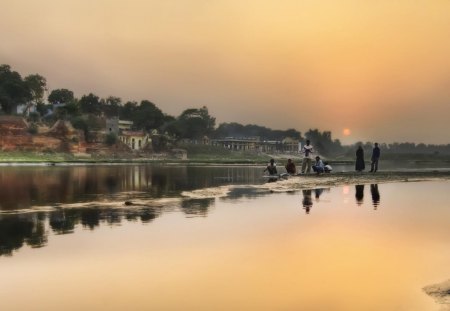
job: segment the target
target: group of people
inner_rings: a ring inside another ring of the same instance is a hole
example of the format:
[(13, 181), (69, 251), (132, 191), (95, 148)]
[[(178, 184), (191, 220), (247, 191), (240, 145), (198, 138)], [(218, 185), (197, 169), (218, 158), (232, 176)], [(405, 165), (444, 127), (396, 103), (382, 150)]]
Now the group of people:
[[(370, 172), (374, 172), (373, 173), (377, 172), (378, 168), (378, 163), (380, 158), (381, 152), (378, 143), (375, 143), (372, 151), (371, 162), (371, 168)], [(365, 168), (364, 151), (361, 145), (357, 149), (356, 153), (356, 157), (355, 170), (359, 172), (361, 172), (366, 169)]]
[[(301, 174), (310, 173), (311, 169), (318, 174), (326, 172), (331, 172), (332, 168), (328, 163), (324, 163), (319, 156), (315, 156), (315, 162), (316, 163), (312, 164), (312, 153), (314, 153), (314, 149), (310, 142), (310, 140), (306, 140), (306, 144), (302, 148), (301, 152), (304, 156), (303, 157), (301, 169)], [(287, 174), (296, 175), (297, 173), (296, 167), (292, 159), (288, 159), (288, 161), (285, 167)], [(274, 159), (271, 159), (268, 165), (263, 172), (267, 172), (271, 175), (276, 175), (277, 173), (276, 165)]]
[[(310, 140), (306, 140), (306, 144), (302, 147), (301, 152), (303, 155), (301, 170), (301, 174), (310, 173), (311, 169), (317, 174), (320, 174), (326, 172), (331, 172), (332, 170), (331, 166), (327, 163), (325, 163), (321, 160), (320, 156), (315, 156), (315, 162), (313, 165), (312, 163), (314, 150), (311, 144)], [(378, 143), (375, 143), (372, 153), (371, 160), (371, 168), (370, 172), (377, 172), (378, 168), (378, 164), (380, 157), (381, 152)], [(359, 146), (356, 152), (356, 158), (355, 171), (361, 172), (365, 169), (364, 152), (362, 146)], [(287, 174), (292, 175), (296, 175), (297, 173), (296, 167), (292, 159), (288, 159), (287, 163), (285, 167)], [(276, 175), (278, 174), (276, 166), (274, 159), (271, 159), (264, 171), (265, 173), (266, 171), (271, 175)]]

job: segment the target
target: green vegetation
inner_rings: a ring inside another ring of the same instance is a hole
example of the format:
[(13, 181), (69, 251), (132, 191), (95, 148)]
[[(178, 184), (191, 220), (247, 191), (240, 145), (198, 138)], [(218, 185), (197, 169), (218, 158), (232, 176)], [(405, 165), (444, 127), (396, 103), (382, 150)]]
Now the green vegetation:
[(184, 144), (179, 146), (186, 150), (189, 158), (189, 162), (214, 163), (246, 163), (250, 164), (255, 163), (266, 163), (268, 159), (268, 155), (260, 154), (256, 154), (253, 152), (235, 151), (231, 151), (220, 147), (205, 145)]

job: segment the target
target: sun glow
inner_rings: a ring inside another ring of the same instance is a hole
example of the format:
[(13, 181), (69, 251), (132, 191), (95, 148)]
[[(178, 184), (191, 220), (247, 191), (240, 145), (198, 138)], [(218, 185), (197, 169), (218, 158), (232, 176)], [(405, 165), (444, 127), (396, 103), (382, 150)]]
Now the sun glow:
[(342, 132), (344, 136), (350, 136), (351, 134), (351, 130), (348, 128), (344, 128)]

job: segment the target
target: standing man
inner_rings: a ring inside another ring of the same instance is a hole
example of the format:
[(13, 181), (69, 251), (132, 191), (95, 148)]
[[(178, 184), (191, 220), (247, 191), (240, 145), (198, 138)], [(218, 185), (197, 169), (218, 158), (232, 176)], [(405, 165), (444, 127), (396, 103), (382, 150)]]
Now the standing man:
[(305, 168), (307, 173), (310, 173), (311, 169), (312, 156), (310, 155), (314, 152), (313, 147), (310, 143), (310, 140), (306, 140), (306, 144), (303, 147), (301, 153), (305, 154), (304, 155), (302, 162), (302, 169), (301, 171), (303, 175), (305, 172)]
[(378, 163), (380, 156), (380, 148), (378, 147), (378, 143), (375, 143), (374, 146), (372, 153), (371, 162), (371, 168), (370, 172), (376, 172), (378, 169)]

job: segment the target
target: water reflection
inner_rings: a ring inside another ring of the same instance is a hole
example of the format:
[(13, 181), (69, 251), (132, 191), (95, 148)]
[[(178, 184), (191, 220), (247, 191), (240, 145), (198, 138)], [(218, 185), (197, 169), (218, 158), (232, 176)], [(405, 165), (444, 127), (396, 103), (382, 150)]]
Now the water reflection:
[(32, 214), (27, 214), (25, 215), (17, 215), (5, 217), (0, 217), (0, 255), (11, 255), (14, 250), (17, 250), (26, 244), (34, 248), (41, 247), (47, 244), (47, 236), (45, 228), (45, 219), (42, 215)]
[(113, 166), (78, 166), (72, 167), (68, 166), (38, 167), (0, 167), (0, 210), (16, 210), (25, 209), (36, 206), (72, 203), (89, 202), (99, 199), (110, 199), (119, 193), (134, 192), (144, 192), (147, 197), (158, 198), (178, 196), (181, 192), (202, 188), (232, 184), (258, 184), (264, 182), (261, 178), (261, 172), (259, 167), (200, 167), (178, 166), (144, 165), (115, 165)]
[(302, 204), (306, 214), (309, 214), (311, 209), (313, 205), (312, 198), (312, 190), (308, 189), (306, 190), (302, 190), (303, 197)]
[[(214, 198), (190, 199), (178, 200), (173, 203), (167, 203), (167, 199), (163, 202), (156, 205), (151, 205), (144, 204), (138, 200), (128, 201), (121, 207), (90, 206), (86, 207), (57, 208), (53, 211), (40, 211), (17, 214), (0, 214), (0, 255), (10, 255), (25, 245), (35, 248), (45, 246), (48, 241), (49, 234), (61, 235), (74, 233), (78, 227), (93, 230), (102, 225), (115, 226), (120, 225), (123, 221), (149, 223), (165, 213), (177, 210), (181, 211), (188, 217), (206, 217), (216, 202)], [(220, 199), (221, 201), (236, 200), (244, 198), (249, 199), (270, 195), (269, 191), (253, 187), (244, 186), (232, 188), (226, 197)], [(330, 188), (320, 188), (316, 189), (302, 189), (302, 206), (306, 214), (310, 214), (313, 206), (313, 201), (320, 203), (321, 198), (325, 192), (330, 192)], [(380, 194), (377, 183), (370, 185), (373, 205), (376, 210), (380, 203)], [(363, 204), (364, 192), (364, 185), (355, 185), (355, 197), (358, 205)], [(113, 181), (108, 184), (112, 187)]]
[(312, 189), (314, 190), (308, 189), (302, 190), (303, 200), (302, 198), (302, 202), (303, 210), (304, 208), (306, 214), (309, 214), (313, 205), (312, 195), (312, 191), (314, 191), (315, 202), (319, 202), (320, 200), (320, 196), (322, 195), (325, 190), (329, 190), (329, 188), (318, 188), (316, 189)]
[(372, 199), (373, 204), (375, 211), (380, 203), (380, 194), (378, 188), (378, 184), (371, 184), (370, 187)]
[(362, 205), (364, 201), (364, 189), (365, 185), (355, 185), (355, 197), (357, 205)]
[[(380, 194), (378, 186), (378, 184), (371, 184), (370, 187), (372, 202), (374, 208), (376, 211), (380, 203)], [(365, 185), (355, 185), (355, 196), (356, 202), (358, 206), (362, 205), (364, 202), (364, 191)]]
[[(93, 207), (85, 208), (67, 208), (58, 210), (51, 212), (40, 212), (17, 214), (6, 214), (0, 215), (0, 255), (12, 255), (14, 251), (19, 249), (26, 244), (34, 248), (45, 246), (48, 240), (48, 236), (51, 232), (56, 235), (71, 234), (79, 227), (92, 230), (103, 225), (115, 226), (119, 225), (124, 221), (135, 222), (139, 221), (144, 224), (149, 223), (157, 218), (164, 212), (169, 212), (173, 209), (169, 206), (152, 207), (135, 205), (131, 203), (132, 207), (122, 208), (97, 208)], [(206, 217), (210, 209), (216, 199), (210, 198), (208, 199), (190, 199), (181, 201), (180, 210), (185, 213), (188, 217)]]
[(186, 200), (182, 201), (181, 207), (183, 212), (187, 215), (192, 216), (200, 216), (207, 217), (210, 206), (214, 204), (215, 199), (213, 198), (208, 198), (206, 199), (196, 199)]

